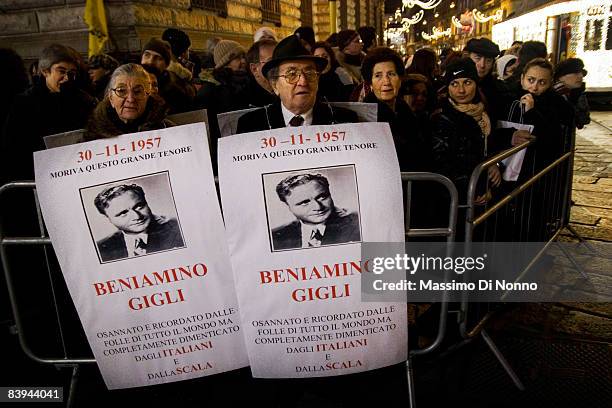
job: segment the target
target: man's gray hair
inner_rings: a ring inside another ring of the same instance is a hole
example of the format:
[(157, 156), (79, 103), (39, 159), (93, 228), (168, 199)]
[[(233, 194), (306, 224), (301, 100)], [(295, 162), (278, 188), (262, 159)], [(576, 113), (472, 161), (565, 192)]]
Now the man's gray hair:
[(141, 65), (133, 63), (129, 63), (120, 66), (113, 71), (105, 92), (105, 95), (109, 93), (111, 89), (115, 88), (116, 79), (120, 76), (136, 77), (141, 78), (148, 84), (146, 87), (146, 91), (149, 92), (151, 91), (151, 85), (149, 75), (145, 69)]
[(40, 71), (50, 69), (53, 65), (61, 62), (65, 62), (74, 64), (78, 66), (77, 56), (76, 56), (74, 51), (71, 50), (67, 47), (60, 44), (51, 44), (43, 49), (40, 56), (38, 64)]

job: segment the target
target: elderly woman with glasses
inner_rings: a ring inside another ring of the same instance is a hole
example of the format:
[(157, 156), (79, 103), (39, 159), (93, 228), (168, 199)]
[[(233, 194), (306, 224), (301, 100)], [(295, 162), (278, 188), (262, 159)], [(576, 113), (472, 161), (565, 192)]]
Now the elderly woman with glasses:
[(123, 134), (165, 128), (174, 124), (166, 118), (168, 108), (162, 98), (152, 92), (152, 85), (148, 74), (141, 65), (134, 64), (126, 64), (116, 68), (111, 77), (104, 98), (98, 105), (89, 119), (85, 136), (86, 140), (92, 140), (117, 136)]

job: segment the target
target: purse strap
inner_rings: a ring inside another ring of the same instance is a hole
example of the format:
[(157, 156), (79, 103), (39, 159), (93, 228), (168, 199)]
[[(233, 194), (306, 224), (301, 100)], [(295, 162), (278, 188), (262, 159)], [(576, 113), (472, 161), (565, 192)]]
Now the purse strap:
[(514, 113), (515, 109), (519, 109), (520, 116), (519, 117), (519, 123), (523, 125), (523, 117), (525, 112), (524, 107), (524, 105), (517, 100), (516, 100), (512, 102), (512, 103), (509, 111), (507, 120), (508, 122), (512, 122), (514, 120), (512, 120)]

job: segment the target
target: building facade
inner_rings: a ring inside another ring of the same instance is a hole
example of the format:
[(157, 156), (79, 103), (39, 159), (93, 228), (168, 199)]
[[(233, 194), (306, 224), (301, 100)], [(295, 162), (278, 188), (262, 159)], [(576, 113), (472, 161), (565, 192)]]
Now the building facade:
[[(355, 28), (364, 25), (373, 25), (382, 39), (383, 0), (238, 0), (104, 0), (110, 38), (106, 45), (106, 52), (123, 53), (138, 53), (145, 42), (153, 36), (159, 37), (166, 28), (171, 27), (182, 29), (190, 36), (193, 50), (204, 50), (206, 39), (216, 36), (237, 41), (248, 47), (252, 41), (252, 35), (260, 26), (272, 26), (281, 38), (293, 33), (301, 25), (312, 25), (320, 41), (330, 36), (330, 5), (336, 9), (336, 29)], [(88, 31), (84, 20), (85, 0), (3, 0), (0, 4), (0, 47), (12, 47), (26, 60), (35, 59), (46, 45), (56, 42), (71, 46), (86, 55), (88, 44)]]

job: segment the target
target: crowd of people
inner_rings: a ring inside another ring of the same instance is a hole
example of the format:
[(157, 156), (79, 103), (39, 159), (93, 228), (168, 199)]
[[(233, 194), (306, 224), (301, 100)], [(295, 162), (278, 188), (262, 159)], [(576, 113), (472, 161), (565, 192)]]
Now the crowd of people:
[[(209, 37), (204, 54), (191, 51), (191, 40), (185, 32), (172, 28), (165, 30), (161, 38), (152, 38), (143, 45), (141, 54), (124, 61), (107, 54), (91, 56), (87, 62), (72, 48), (58, 44), (47, 45), (29, 76), (20, 56), (10, 49), (0, 50), (9, 88), (3, 95), (1, 112), (3, 153), (14, 160), (5, 160), (4, 181), (33, 178), (32, 152), (44, 149), (43, 136), (84, 128), (86, 141), (172, 126), (166, 115), (202, 109), (208, 110), (213, 156), (219, 132), (215, 114), (249, 108), (261, 108), (242, 117), (238, 124), (238, 133), (287, 126), (349, 122), (358, 121), (354, 112), (333, 106), (333, 102), (363, 102), (377, 104), (378, 121), (389, 123), (402, 171), (430, 171), (450, 177), (464, 198), (471, 173), (477, 164), (496, 153), (533, 139), (526, 159), (536, 163), (531, 168), (540, 169), (568, 148), (568, 134), (590, 122), (584, 80), (587, 73), (581, 60), (570, 58), (552, 66), (545, 44), (537, 41), (517, 42), (508, 50), (500, 51), (498, 45), (486, 38), (470, 39), (462, 51), (445, 50), (439, 55), (429, 48), (418, 49), (406, 59), (391, 48), (377, 45), (374, 30), (368, 27), (334, 33), (325, 41), (316, 41), (312, 27), (300, 27), (289, 37), (280, 40), (272, 28), (262, 26), (254, 35), (253, 44), (247, 49), (236, 41)], [(501, 163), (488, 169), (488, 188), (477, 195), (476, 204), (484, 204), (490, 199), (489, 188), (497, 188), (502, 182), (503, 167)], [(497, 126), (498, 120), (533, 125), (532, 132)]]

